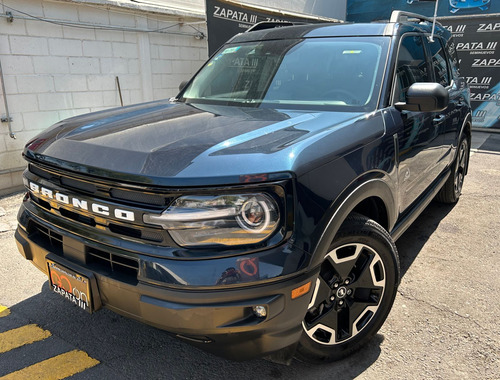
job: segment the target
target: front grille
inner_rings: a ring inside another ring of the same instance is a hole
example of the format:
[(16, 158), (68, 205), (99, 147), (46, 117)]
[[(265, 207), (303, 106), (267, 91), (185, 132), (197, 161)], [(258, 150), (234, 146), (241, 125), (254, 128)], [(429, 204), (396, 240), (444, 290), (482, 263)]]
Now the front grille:
[(95, 194), (97, 191), (97, 187), (95, 184), (81, 181), (66, 177), (59, 177), (62, 186), (67, 187), (65, 188), (75, 189), (79, 191), (91, 194)]
[(163, 196), (152, 194), (146, 194), (135, 191), (124, 190), (122, 189), (113, 188), (110, 192), (112, 198), (121, 200), (130, 201), (136, 203), (153, 205), (160, 206), (166, 206), (171, 201), (170, 198), (166, 198)]
[(34, 196), (31, 193), (30, 195), (30, 199), (40, 206), (49, 211), (52, 209), (50, 203), (44, 200)]
[[(139, 263), (137, 259), (122, 255), (107, 252), (91, 247), (85, 246), (85, 251), (83, 256), (85, 261), (84, 263), (79, 262), (79, 264), (84, 265), (88, 268), (97, 272), (104, 273), (123, 282), (134, 284), (138, 282), (137, 278)], [(63, 236), (48, 228), (34, 221), (30, 221), (28, 228), (28, 234), (30, 239), (48, 251), (64, 258)]]
[(134, 206), (146, 207), (156, 209), (163, 209), (173, 201), (174, 197), (173, 195), (158, 194), (146, 191), (131, 189), (121, 188), (115, 185), (110, 185), (103, 182), (96, 183), (92, 180), (87, 181), (82, 179), (73, 177), (69, 175), (53, 172), (48, 169), (42, 168), (33, 164), (29, 164), (28, 170), (32, 173), (53, 183), (58, 186), (71, 190), (94, 196), (111, 201)]
[[(49, 168), (30, 163), (27, 171), (55, 185), (51, 188), (64, 192), (66, 189), (69, 194), (87, 196), (89, 200), (100, 202), (104, 201), (117, 208), (122, 207), (135, 209), (139, 214), (141, 210), (156, 212), (161, 212), (175, 199), (176, 194), (152, 193), (150, 189), (141, 191), (134, 187), (127, 188), (121, 185), (111, 184), (101, 181), (95, 183), (90, 178), (86, 180), (64, 172), (57, 172)], [(51, 213), (90, 227), (99, 227), (105, 233), (116, 236), (123, 237), (151, 244), (170, 246), (172, 242), (167, 232), (161, 228), (143, 224), (142, 220), (138, 219), (131, 223), (120, 220), (119, 221), (104, 217), (99, 218), (91, 212), (86, 212), (59, 204), (55, 206), (54, 203), (31, 193), (31, 198), (34, 203)], [(107, 220), (103, 223), (103, 218)]]
[[(160, 244), (165, 242), (167, 235), (166, 231), (149, 228), (137, 228), (129, 226), (126, 226), (110, 222), (106, 227), (107, 230), (114, 234), (118, 235)], [(61, 216), (92, 227), (96, 227), (97, 224), (94, 218), (68, 210), (62, 207), (57, 210), (53, 210), (49, 203), (31, 194), (30, 193), (30, 198), (37, 204), (48, 211), (54, 212), (58, 211)]]
[(96, 222), (95, 222), (94, 218), (89, 217), (67, 210), (63, 208), (59, 208), (59, 211), (61, 215), (65, 217), (84, 224), (94, 227), (96, 226)]

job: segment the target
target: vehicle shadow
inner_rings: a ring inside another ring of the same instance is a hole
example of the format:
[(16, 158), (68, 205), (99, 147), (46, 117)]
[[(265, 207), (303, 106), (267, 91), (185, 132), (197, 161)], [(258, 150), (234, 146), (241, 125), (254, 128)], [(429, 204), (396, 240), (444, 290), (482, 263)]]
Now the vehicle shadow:
[(413, 263), (421, 250), (430, 237), (438, 227), (441, 222), (446, 216), (454, 208), (455, 204), (444, 204), (433, 200), (431, 203), (396, 242), (400, 259), (401, 277), (402, 279)]
[(338, 379), (351, 379), (361, 374), (377, 360), (381, 353), (380, 346), (384, 339), (382, 334), (378, 334), (360, 351), (343, 360), (331, 364), (314, 365), (293, 361), (291, 365), (287, 366), (260, 359), (243, 362), (234, 362), (213, 356), (171, 336), (163, 331), (123, 317), (105, 309), (89, 315), (51, 291), (46, 281), (43, 286), (40, 293), (11, 307), (11, 318), (17, 316), (25, 323), (34, 323), (47, 330), (55, 337), (99, 360), (102, 364), (73, 376), (72, 379), (88, 379), (97, 377), (127, 379), (201, 379), (224, 378), (253, 379), (257, 378), (272, 379), (315, 379), (326, 376)]

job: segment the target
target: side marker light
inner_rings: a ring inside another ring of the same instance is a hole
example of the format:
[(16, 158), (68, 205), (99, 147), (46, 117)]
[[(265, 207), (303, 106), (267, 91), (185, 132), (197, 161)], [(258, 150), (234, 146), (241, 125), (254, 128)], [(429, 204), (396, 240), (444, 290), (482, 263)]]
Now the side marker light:
[(311, 281), (309, 281), (309, 282), (299, 287), (292, 290), (291, 294), (291, 298), (294, 299), (298, 298), (308, 293), (311, 287)]

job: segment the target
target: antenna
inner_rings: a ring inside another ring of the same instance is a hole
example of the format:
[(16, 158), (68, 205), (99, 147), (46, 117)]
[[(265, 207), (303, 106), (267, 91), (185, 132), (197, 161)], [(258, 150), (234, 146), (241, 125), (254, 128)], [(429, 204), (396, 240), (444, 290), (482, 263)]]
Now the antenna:
[(437, 16), (439, 0), (436, 0), (435, 8), (434, 12), (432, 28), (431, 35), (429, 38), (430, 43), (431, 42), (434, 42), (434, 36), (436, 20)]

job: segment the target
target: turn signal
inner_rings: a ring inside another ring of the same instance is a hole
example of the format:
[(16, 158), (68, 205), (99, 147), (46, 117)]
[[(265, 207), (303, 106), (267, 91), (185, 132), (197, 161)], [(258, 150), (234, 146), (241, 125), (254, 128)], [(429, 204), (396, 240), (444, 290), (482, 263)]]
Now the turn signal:
[(309, 281), (309, 282), (299, 287), (292, 290), (291, 294), (291, 298), (294, 299), (298, 298), (308, 293), (310, 289), (311, 285), (311, 281)]

